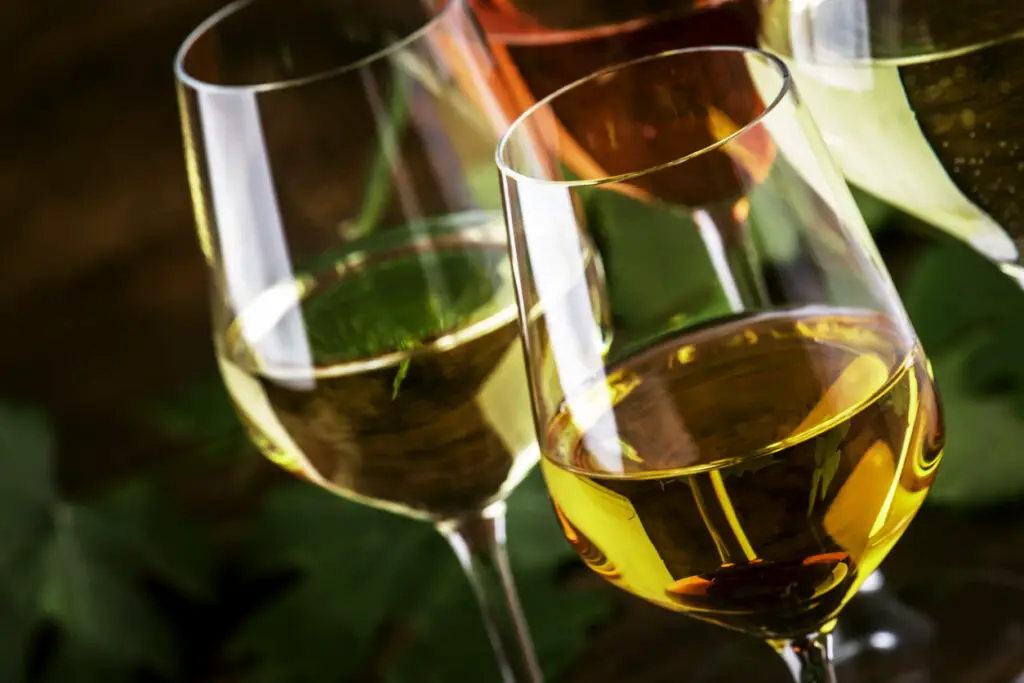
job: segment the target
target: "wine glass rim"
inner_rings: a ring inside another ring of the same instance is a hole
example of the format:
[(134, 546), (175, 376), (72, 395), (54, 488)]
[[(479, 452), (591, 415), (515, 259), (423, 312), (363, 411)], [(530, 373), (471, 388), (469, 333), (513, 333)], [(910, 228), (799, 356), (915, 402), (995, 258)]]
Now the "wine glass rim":
[[(792, 75), (785, 63), (775, 55), (759, 48), (740, 46), (699, 46), (665, 51), (608, 66), (580, 78), (556, 90), (535, 103), (517, 117), (505, 132), (497, 146), (495, 156), (497, 166), (502, 175), (512, 177), (521, 182), (564, 187), (590, 187), (617, 183), (641, 177), (676, 166), (715, 150), (743, 135), (766, 119), (793, 88)], [(775, 68), (782, 78), (782, 82), (774, 98), (756, 117), (728, 135), (688, 154), (643, 169), (597, 178), (555, 180), (531, 176), (513, 169), (504, 159), (512, 140), (518, 129), (537, 112), (564, 94), (590, 81), (599, 79), (608, 74), (647, 62), (683, 55), (709, 52), (752, 54), (764, 59)]]
[(174, 63), (175, 76), (179, 82), (198, 92), (230, 94), (258, 94), (308, 85), (360, 69), (402, 50), (419, 40), (447, 18), (449, 13), (463, 8), (466, 0), (443, 0), (444, 4), (438, 11), (414, 31), (362, 58), (299, 77), (253, 84), (218, 84), (198, 78), (189, 73), (184, 64), (186, 56), (201, 37), (224, 20), (260, 0), (235, 0), (210, 15), (194, 28), (185, 38), (175, 54)]

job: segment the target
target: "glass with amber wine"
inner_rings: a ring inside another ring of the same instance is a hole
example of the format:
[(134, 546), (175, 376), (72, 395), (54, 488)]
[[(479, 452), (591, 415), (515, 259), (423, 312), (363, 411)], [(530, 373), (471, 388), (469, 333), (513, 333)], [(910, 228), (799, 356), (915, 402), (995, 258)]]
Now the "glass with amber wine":
[[(592, 570), (619, 587), (656, 605), (762, 638), (781, 653), (802, 683), (834, 681), (830, 633), (841, 610), (902, 534), (925, 498), (941, 456), (943, 439), (940, 405), (927, 361), (843, 178), (834, 167), (780, 60), (753, 48), (696, 48), (667, 52), (607, 68), (554, 92), (520, 117), (504, 136), (497, 151), (543, 472), (565, 535)], [(585, 164), (562, 165), (567, 139)]]
[(418, 0), (245, 0), (228, 5), (197, 28), (181, 48), (176, 65), (186, 156), (201, 246), (210, 268), (216, 350), (223, 380), (252, 439), (269, 459), (315, 484), (358, 502), (431, 523), (448, 539), (477, 594), (504, 682), (540, 681), (540, 675), (517, 600), (505, 552), (505, 498), (538, 461), (493, 153), (503, 127), (495, 69), (463, 1), (448, 0), (427, 8)]

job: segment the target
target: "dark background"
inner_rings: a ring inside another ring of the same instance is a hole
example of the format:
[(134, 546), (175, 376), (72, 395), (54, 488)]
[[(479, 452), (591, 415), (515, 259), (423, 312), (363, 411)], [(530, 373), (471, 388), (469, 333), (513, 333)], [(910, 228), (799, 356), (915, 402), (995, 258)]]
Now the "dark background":
[(7, 56), (0, 110), (0, 310), (0, 394), (44, 405), (59, 419), (67, 451), (61, 462), (68, 483), (89, 488), (160, 455), (149, 446), (131, 414), (149, 397), (212, 367), (206, 307), (206, 277), (195, 239), (183, 161), (171, 63), (175, 49), (187, 32), (222, 3), (203, 0), (139, 2), (108, 0), (98, 3), (38, 3), (16, 0), (0, 11), (0, 42)]
[[(191, 28), (222, 3), (211, 0), (105, 0), (95, 3), (13, 1), (0, 10), (0, 43), (6, 52), (0, 119), (0, 397), (41, 408), (52, 416), (59, 439), (57, 477), (70, 498), (87, 498), (183, 456), (193, 445), (169, 437), (148, 419), (147, 406), (213, 372), (204, 266), (196, 243), (182, 155), (171, 62), (176, 47)], [(966, 582), (939, 594), (914, 592), (921, 578), (936, 568), (961, 567), (1004, 583), (1019, 581), (1024, 565), (1024, 518), (1016, 505), (1004, 503), (984, 511), (937, 508), (925, 510), (887, 564), (894, 586), (941, 621), (943, 646), (937, 649), (942, 672), (932, 680), (1007, 683), (1024, 668), (1023, 604), (1006, 602), (1005, 594)], [(596, 632), (569, 672), (571, 681), (655, 683), (689, 680), (785, 680), (779, 664), (755, 644), (618, 596), (620, 610)], [(255, 457), (227, 465), (219, 476), (177, 480), (173, 490), (183, 506), (224, 537), (277, 474)], [(202, 612), (209, 629), (192, 634), (204, 643), (183, 675), (189, 683), (247, 681), (246, 676), (221, 665), (216, 639), (228, 639), (237, 605), (225, 603)], [(897, 273), (906, 269), (921, 245), (921, 240), (897, 229), (879, 238)], [(732, 674), (696, 675), (715, 653), (722, 653)], [(193, 627), (195, 615), (186, 608), (171, 608), (168, 613)], [(0, 608), (0, 628), (8, 614)], [(736, 673), (740, 662), (749, 675)]]

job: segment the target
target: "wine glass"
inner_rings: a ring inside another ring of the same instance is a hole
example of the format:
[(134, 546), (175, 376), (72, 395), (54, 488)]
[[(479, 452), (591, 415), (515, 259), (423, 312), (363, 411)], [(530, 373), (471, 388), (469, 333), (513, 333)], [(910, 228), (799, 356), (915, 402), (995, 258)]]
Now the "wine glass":
[(1024, 215), (1017, 193), (1024, 190), (1024, 130), (1019, 123), (1024, 113), (1024, 15), (1017, 0), (979, 0), (972, 2), (930, 2), (918, 0), (822, 0), (815, 2), (763, 0), (760, 44), (786, 61), (839, 166), (850, 181), (970, 244), (1002, 266), (1004, 271), (1024, 283), (1020, 252), (1024, 244)]
[[(785, 60), (834, 157), (848, 180), (969, 245), (998, 264), (1005, 273), (1023, 286), (1024, 215), (1018, 196), (1024, 176), (1024, 129), (1019, 125), (1024, 112), (1024, 15), (1017, 0), (981, 0), (977, 2), (923, 2), (916, 0), (821, 0), (817, 2), (762, 0), (762, 24), (758, 44)], [(914, 627), (911, 618), (895, 629), (903, 641), (916, 640), (908, 649), (931, 650), (927, 628)], [(966, 647), (962, 659), (987, 660), (988, 656)], [(1005, 603), (1014, 604), (1019, 596), (1011, 589)], [(1006, 592), (997, 583), (986, 588)]]
[[(941, 457), (943, 437), (939, 401), (927, 361), (843, 179), (835, 169), (780, 60), (757, 49), (719, 47), (671, 51), (607, 68), (559, 90), (522, 115), (504, 136), (497, 151), (542, 469), (566, 537), (593, 571), (626, 591), (666, 608), (762, 638), (783, 655), (799, 682), (834, 682), (830, 633), (842, 608), (898, 540), (923, 501)], [(565, 130), (586, 154), (594, 175), (569, 172), (561, 162)], [(780, 130), (793, 143), (801, 129), (799, 156), (776, 143)]]
[[(505, 554), (505, 498), (538, 461), (499, 190), (494, 180), (493, 150), (502, 129), (496, 74), (462, 0), (427, 9), (419, 0), (242, 0), (214, 14), (188, 37), (177, 56), (176, 71), (187, 162), (201, 247), (211, 270), (215, 346), (222, 376), (248, 434), (270, 460), (317, 485), (358, 502), (432, 523), (450, 543), (476, 592), (504, 680), (511, 683), (541, 680)], [(453, 53), (473, 56), (463, 61), (449, 59)]]
[(505, 79), (518, 114), (561, 87), (606, 66), (670, 49), (715, 44), (756, 46), (758, 32), (758, 0), (601, 0), (564, 0), (560, 2), (539, 2), (535, 0), (468, 0), (491, 46), (491, 51)]
[[(539, 3), (532, 0), (469, 0), (490, 43), (492, 55), (505, 80), (509, 95), (505, 100), (514, 117), (559, 88), (603, 67), (670, 49), (707, 45), (757, 46), (760, 23), (760, 0), (647, 0), (625, 3), (609, 0), (580, 0), (558, 3)], [(862, 585), (863, 604), (855, 598), (848, 612), (851, 623), (838, 629), (842, 643), (836, 648), (839, 661), (864, 652), (891, 653), (894, 649), (886, 635), (896, 635), (900, 645), (928, 638), (928, 630), (921, 630), (921, 620), (900, 604), (878, 609), (879, 600), (893, 602), (894, 596), (875, 588), (885, 582), (880, 570)], [(567, 134), (560, 145), (563, 161), (570, 169), (582, 165), (582, 174), (592, 173)]]

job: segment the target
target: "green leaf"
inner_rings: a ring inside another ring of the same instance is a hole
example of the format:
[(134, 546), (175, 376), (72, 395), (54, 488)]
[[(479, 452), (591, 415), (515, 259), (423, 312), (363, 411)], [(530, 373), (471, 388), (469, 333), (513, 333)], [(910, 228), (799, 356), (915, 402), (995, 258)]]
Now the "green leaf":
[(877, 233), (889, 225), (900, 212), (892, 205), (878, 197), (850, 184), (850, 190), (867, 226), (872, 233)]
[[(506, 266), (507, 256), (503, 249), (489, 250), (453, 250), (440, 252), (428, 262), (416, 257), (390, 259), (370, 268), (356, 269), (322, 289), (303, 304), (303, 316), (316, 361), (323, 364), (373, 356), (381, 353), (412, 348), (480, 314), (494, 298), (501, 282), (500, 269)], [(386, 253), (398, 246), (406, 246), (418, 235), (447, 236), (468, 226), (477, 227), (480, 221), (495, 218), (489, 214), (461, 214), (412, 223), (401, 229), (384, 231), (358, 243), (330, 250), (306, 266), (306, 272), (315, 273), (334, 268), (353, 251)]]
[(408, 373), (409, 367), (411, 363), (411, 359), (407, 357), (400, 362), (393, 383), (393, 388), (392, 397), (393, 399), (397, 398), (401, 385)]
[(298, 571), (299, 580), (249, 618), (230, 648), (235, 656), (254, 659), (258, 664), (246, 678), (253, 683), (268, 683), (286, 680), (296, 683), (341, 681), (354, 674), (366, 658), (377, 632), (408, 597), (419, 595), (439, 552), (439, 539), (429, 526), (348, 501), (303, 483), (293, 483), (271, 493), (253, 527), (247, 565), (258, 575), (271, 575), (284, 571)]
[(59, 500), (50, 478), (53, 445), (51, 426), (39, 413), (0, 405), (0, 526), (0, 681), (18, 683), (25, 681), (26, 654), (35, 635), (47, 623), (57, 628), (58, 640), (44, 673), (47, 681), (113, 681), (143, 669), (166, 675), (174, 674), (177, 662), (176, 647), (167, 623), (155, 607), (144, 581), (154, 579), (170, 587), (198, 593), (210, 591), (199, 575), (184, 570), (182, 545), (172, 542), (178, 521), (167, 502), (143, 494), (144, 489), (122, 490), (94, 505), (72, 504)]
[(27, 651), (38, 621), (37, 597), (42, 583), (40, 569), (44, 555), (44, 548), (39, 539), (49, 534), (52, 525), (50, 515), (57, 496), (51, 483), (52, 428), (48, 420), (38, 412), (7, 405), (0, 405), (0, 499), (0, 644), (0, 680), (18, 683), (24, 680)]
[(41, 613), (60, 627), (63, 637), (79, 649), (127, 666), (139, 666), (168, 675), (176, 669), (176, 654), (172, 636), (167, 626), (138, 582), (138, 562), (132, 549), (124, 547), (115, 525), (87, 508), (61, 504), (54, 511), (54, 529), (46, 544), (40, 570), (43, 584), (39, 599)]
[(148, 409), (146, 416), (154, 426), (169, 437), (197, 443), (196, 457), (207, 462), (222, 462), (231, 460), (249, 449), (242, 425), (236, 415), (230, 398), (219, 375), (213, 375), (191, 383), (180, 390), (167, 396)]
[[(556, 581), (556, 574), (561, 567), (578, 561), (575, 553), (565, 540), (556, 520), (541, 477), (535, 475), (525, 481), (509, 500), (508, 535), (512, 568), (523, 607), (541, 666), (547, 680), (556, 681), (584, 647), (590, 629), (610, 614), (610, 604), (605, 595), (588, 589), (569, 588)], [(493, 652), (487, 639), (467, 580), (448, 551), (443, 561), (448, 570), (438, 574), (429, 591), (429, 599), (412, 612), (413, 623), (419, 636), (392, 664), (386, 673), (389, 683), (446, 683), (450, 681), (477, 681), (484, 683), (500, 681)]]
[(196, 601), (209, 601), (214, 599), (216, 563), (217, 558), (208, 535), (198, 521), (178, 511), (177, 505), (155, 480), (140, 480), (130, 482), (111, 492), (91, 506), (117, 527), (118, 543), (130, 549), (141, 570), (182, 595)]
[(407, 127), (411, 111), (410, 100), (413, 84), (409, 75), (401, 69), (394, 69), (392, 85), (386, 116), (379, 122), (386, 126), (378, 130), (380, 144), (367, 171), (364, 197), (358, 217), (342, 226), (342, 234), (347, 239), (357, 239), (365, 236), (375, 230), (387, 211), (393, 194), (392, 177), (394, 171), (392, 165), (401, 147), (401, 141)]
[(608, 293), (616, 334), (612, 355), (622, 358), (659, 335), (734, 312), (719, 282), (699, 230), (686, 209), (659, 203), (640, 201), (610, 190), (596, 190), (587, 195), (590, 229), (603, 260)]
[(812, 514), (814, 507), (819, 500), (823, 502), (827, 499), (828, 491), (839, 467), (842, 456), (840, 447), (848, 432), (849, 428), (848, 423), (833, 428), (818, 437), (815, 443), (815, 469), (813, 475), (811, 492), (808, 504), (808, 517)]
[(26, 679), (26, 655), (31, 645), (36, 625), (36, 615), (22, 605), (5, 597), (0, 599), (0, 679), (8, 683), (23, 683)]
[[(993, 343), (1018, 329), (1024, 317), (1024, 293), (1012, 279), (1002, 274), (998, 267), (970, 248), (957, 242), (950, 241), (928, 247), (905, 279), (901, 292), (906, 307), (922, 342), (929, 353), (936, 354), (954, 348), (963, 342), (965, 336), (983, 330), (989, 333), (988, 344)], [(995, 360), (1012, 375), (1017, 375), (1024, 359), (1024, 354), (1015, 353)], [(971, 354), (985, 353), (982, 348)]]
[(71, 643), (63, 646), (50, 658), (43, 674), (41, 683), (137, 683), (138, 673), (126, 667), (116, 658), (103, 657), (77, 643)]
[[(247, 679), (256, 683), (342, 681), (367, 665), (373, 646), (389, 623), (403, 629), (402, 645), (384, 670), (385, 679), (392, 682), (471, 681), (482, 683), (499, 680), (497, 667), (466, 579), (451, 550), (431, 526), (353, 503), (298, 483), (272, 494), (254, 531), (249, 563), (260, 574), (297, 569), (299, 580), (257, 611), (242, 629), (232, 648), (235, 655), (256, 661)], [(587, 629), (607, 612), (604, 598), (556, 584), (556, 570), (576, 556), (559, 531), (539, 475), (529, 478), (510, 499), (509, 536), (513, 568), (546, 673), (553, 678), (583, 646)]]
[(953, 242), (929, 247), (906, 279), (901, 293), (925, 349), (931, 359), (942, 399), (947, 438), (943, 461), (928, 500), (933, 503), (976, 505), (1004, 501), (1024, 495), (1024, 461), (1019, 444), (1024, 443), (1024, 356), (1017, 348), (1024, 332), (1024, 292), (991, 263), (967, 247)]
[(933, 368), (942, 398), (947, 439), (942, 463), (927, 500), (932, 503), (969, 505), (1013, 500), (1024, 495), (1024, 458), (1021, 453), (1024, 442), (1024, 423), (1019, 410), (1019, 397), (1009, 394), (978, 394), (971, 389), (969, 375), (965, 370), (971, 358), (987, 345), (983, 337), (979, 337), (932, 357)]

